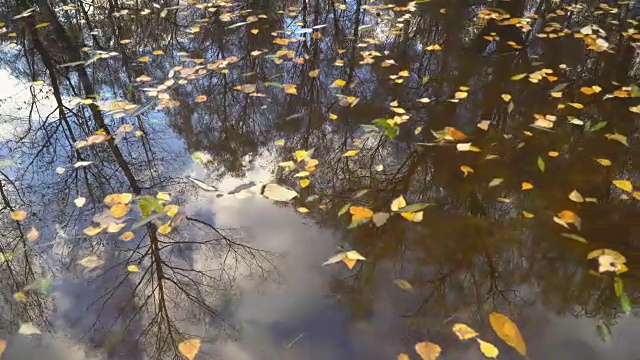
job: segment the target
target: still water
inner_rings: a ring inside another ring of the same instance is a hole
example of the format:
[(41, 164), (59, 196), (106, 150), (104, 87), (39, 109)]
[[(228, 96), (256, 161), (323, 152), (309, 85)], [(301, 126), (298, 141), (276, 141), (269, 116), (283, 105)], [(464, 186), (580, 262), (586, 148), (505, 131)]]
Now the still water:
[[(224, 1), (86, 1), (6, 0), (0, 10), (0, 252), (2, 256), (0, 337), (8, 343), (2, 359), (182, 359), (178, 344), (190, 338), (202, 342), (195, 359), (395, 359), (403, 352), (418, 360), (414, 345), (425, 340), (441, 346), (440, 359), (484, 359), (476, 340), (458, 340), (451, 327), (464, 322), (499, 350), (498, 359), (524, 358), (491, 329), (490, 312), (502, 313), (518, 325), (530, 359), (640, 359), (636, 303), (639, 295), (640, 227), (638, 152), (639, 96), (638, 5), (628, 2), (518, 0), (397, 2), (356, 0)], [(596, 249), (612, 249), (626, 257), (626, 272), (619, 254), (610, 259), (618, 274), (586, 256)], [(335, 254), (355, 249), (366, 260), (322, 265)], [(273, 183), (297, 196), (279, 202), (269, 191)]]

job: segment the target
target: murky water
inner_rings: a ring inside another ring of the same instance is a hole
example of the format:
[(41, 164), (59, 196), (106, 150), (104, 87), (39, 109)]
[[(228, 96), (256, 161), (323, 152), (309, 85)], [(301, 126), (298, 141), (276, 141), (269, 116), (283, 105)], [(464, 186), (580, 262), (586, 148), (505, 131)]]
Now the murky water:
[[(640, 326), (637, 316), (640, 225), (638, 159), (638, 6), (627, 2), (510, 0), (397, 2), (350, 0), (167, 2), (48, 2), (6, 1), (0, 9), (0, 157), (2, 338), (9, 344), (2, 359), (182, 359), (177, 346), (186, 339), (202, 340), (197, 359), (395, 359), (402, 351), (417, 359), (414, 344), (427, 340), (442, 347), (441, 359), (483, 359), (475, 340), (460, 341), (451, 330), (455, 323), (466, 323), (500, 350), (499, 358), (523, 358), (492, 330), (488, 314), (499, 311), (518, 324), (530, 359), (639, 359), (640, 347), (634, 338)], [(605, 248), (624, 254), (629, 271), (620, 270), (621, 258), (611, 258), (618, 272), (599, 272), (598, 259), (586, 259), (590, 251)], [(366, 258), (349, 269), (344, 262), (322, 266), (332, 255), (353, 249)], [(272, 201), (264, 184), (278, 184), (297, 192), (291, 201)], [(400, 194), (409, 205), (424, 203), (423, 209), (396, 211)], [(23, 334), (27, 323), (43, 334)]]

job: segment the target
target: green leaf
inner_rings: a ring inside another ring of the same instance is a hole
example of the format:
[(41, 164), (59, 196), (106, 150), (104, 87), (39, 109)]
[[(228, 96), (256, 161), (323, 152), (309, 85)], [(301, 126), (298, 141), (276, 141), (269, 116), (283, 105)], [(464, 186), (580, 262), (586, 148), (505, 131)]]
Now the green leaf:
[(522, 74), (518, 74), (511, 77), (512, 78), (510, 79), (515, 81), (523, 79), (526, 75), (527, 77), (527, 73), (520, 73)]
[(583, 243), (587, 243), (587, 240), (581, 236), (577, 235), (578, 234), (565, 233), (561, 233), (561, 236), (578, 241)]
[(619, 297), (621, 306), (625, 314), (629, 314), (630, 313), (632, 308), (630, 299), (629, 298), (625, 292), (622, 292)]
[(543, 158), (539, 156), (538, 155), (537, 161), (537, 165), (540, 171), (543, 172), (545, 171), (545, 163)]
[(396, 212), (414, 212), (422, 210), (427, 207), (432, 205), (434, 204), (426, 203), (416, 203), (404, 207), (397, 210), (399, 211)]
[(614, 279), (614, 288), (616, 296), (620, 297), (623, 292), (623, 282), (621, 278), (617, 276)]
[(347, 203), (340, 209), (338, 213), (338, 217), (342, 215), (348, 211), (352, 204), (351, 203)]
[(609, 123), (606, 121), (601, 121), (596, 124), (592, 126), (588, 129), (591, 132), (595, 132), (595, 131), (603, 129)]

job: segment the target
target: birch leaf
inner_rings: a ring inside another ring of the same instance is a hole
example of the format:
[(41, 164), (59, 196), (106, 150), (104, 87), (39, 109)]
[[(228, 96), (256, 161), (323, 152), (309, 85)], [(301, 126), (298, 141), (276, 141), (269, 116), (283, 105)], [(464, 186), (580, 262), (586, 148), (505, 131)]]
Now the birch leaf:
[(526, 345), (522, 337), (516, 324), (507, 317), (499, 313), (494, 312), (491, 313), (489, 318), (491, 326), (498, 336), (506, 343), (518, 351), (521, 355), (526, 357)]

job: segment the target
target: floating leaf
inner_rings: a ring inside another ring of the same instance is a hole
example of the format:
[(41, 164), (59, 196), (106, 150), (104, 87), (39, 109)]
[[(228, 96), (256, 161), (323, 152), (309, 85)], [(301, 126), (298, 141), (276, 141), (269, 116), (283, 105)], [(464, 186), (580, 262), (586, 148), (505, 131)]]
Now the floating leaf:
[(117, 219), (121, 218), (125, 216), (129, 210), (129, 205), (123, 204), (117, 204), (113, 206), (112, 206), (109, 211), (112, 216)]
[(475, 338), (478, 334), (478, 333), (467, 325), (462, 323), (457, 323), (452, 327), (453, 332), (457, 335), (460, 340), (467, 340), (473, 338)]
[(74, 200), (74, 204), (79, 208), (83, 206), (86, 202), (86, 198), (82, 197), (79, 197)]
[(497, 186), (501, 184), (504, 180), (503, 178), (495, 178), (491, 180), (488, 186), (491, 187)]
[(540, 171), (543, 172), (545, 171), (545, 163), (543, 158), (539, 156), (538, 155), (537, 161), (537, 165)]
[(298, 193), (292, 190), (277, 184), (272, 183), (266, 185), (263, 189), (262, 195), (271, 200), (278, 201), (289, 201), (299, 195)]
[(207, 99), (208, 99), (206, 95), (201, 95), (197, 96), (194, 100), (194, 102), (199, 103), (201, 103), (207, 101)]
[(352, 204), (351, 203), (347, 203), (340, 209), (338, 213), (338, 217), (342, 215), (348, 211)]
[(135, 236), (133, 232), (129, 231), (128, 231), (120, 235), (119, 239), (124, 241), (128, 241), (132, 240)]
[(407, 206), (407, 205), (406, 201), (402, 195), (400, 195), (400, 196), (393, 200), (390, 206), (391, 211), (397, 212), (400, 208), (403, 208)]
[(13, 219), (19, 221), (25, 220), (27, 216), (27, 212), (22, 210), (16, 210), (11, 213), (12, 220)]
[(374, 215), (373, 211), (365, 207), (355, 206), (350, 206), (349, 211), (352, 215), (352, 222), (356, 222), (359, 220), (365, 219), (369, 219)]
[(297, 86), (294, 84), (283, 84), (283, 86), (285, 93), (293, 95), (297, 95)]
[(93, 163), (92, 161), (79, 161), (74, 164), (73, 165), (74, 168), (82, 167), (87, 166)]
[(531, 218), (535, 217), (535, 215), (529, 212), (523, 210), (522, 213), (525, 218)]
[(329, 86), (332, 87), (344, 87), (342, 86), (346, 85), (346, 81), (341, 79), (337, 79)]
[(531, 183), (527, 182), (522, 182), (521, 187), (522, 190), (528, 190), (533, 188), (534, 187)]
[(595, 158), (597, 159), (593, 159), (603, 166), (611, 166), (612, 164), (612, 162), (610, 160), (602, 158)]
[(299, 182), (299, 183), (302, 188), (306, 188), (310, 183), (310, 180), (308, 179), (301, 179)]
[(423, 212), (421, 211), (417, 212), (401, 212), (400, 215), (404, 218), (409, 221), (416, 222), (421, 222), (423, 219)]
[(410, 292), (413, 292), (413, 288), (412, 286), (407, 280), (403, 279), (396, 279), (395, 281), (394, 279), (394, 284), (399, 287), (403, 290)]
[(390, 214), (385, 212), (378, 212), (380, 213), (375, 213), (372, 217), (372, 221), (378, 228), (386, 223), (390, 216)]
[(89, 236), (94, 236), (101, 232), (106, 227), (101, 226), (99, 227), (95, 227), (91, 226), (89, 227), (84, 229), (83, 232), (85, 234)]
[(139, 272), (140, 270), (138, 266), (134, 265), (128, 265), (127, 268), (128, 271), (131, 272)]
[(158, 227), (157, 232), (158, 230), (158, 233), (166, 235), (166, 234), (170, 233), (172, 229), (170, 225), (168, 224), (162, 224), (162, 225)]
[(189, 339), (182, 342), (178, 345), (178, 349), (180, 353), (188, 359), (193, 360), (199, 351), (201, 344), (201, 340), (196, 338), (192, 339)]
[(498, 336), (506, 343), (518, 351), (522, 355), (526, 357), (526, 345), (522, 337), (516, 324), (511, 321), (507, 316), (494, 312), (490, 314), (490, 322), (491, 326)]
[(492, 358), (494, 359), (498, 356), (499, 352), (497, 348), (492, 344), (478, 338), (476, 339), (479, 344), (480, 350), (483, 354), (485, 356), (488, 358)]
[(308, 213), (310, 210), (308, 208), (304, 207), (298, 207), (296, 210), (301, 213)]
[(511, 77), (512, 78), (510, 79), (515, 81), (523, 79), (526, 75), (527, 77), (527, 73), (520, 73), (522, 74), (518, 74)]
[(468, 97), (468, 93), (463, 91), (459, 91), (454, 94), (454, 99), (455, 99), (459, 100), (464, 99)]
[(441, 350), (440, 346), (434, 343), (428, 342), (420, 342), (415, 345), (415, 350), (418, 355), (424, 360), (436, 360), (439, 356), (441, 354)]
[(612, 183), (617, 187), (627, 192), (633, 192), (633, 186), (631, 182), (627, 180), (613, 180)]
[(627, 137), (624, 135), (617, 133), (613, 133), (615, 134), (605, 134), (605, 137), (610, 140), (614, 140), (619, 142), (625, 145), (625, 146), (629, 146), (628, 144)]
[(465, 177), (470, 173), (473, 173), (474, 171), (474, 169), (466, 165), (462, 165), (461, 164), (460, 169), (464, 174), (464, 178)]
[[(410, 360), (410, 358), (408, 354), (404, 353), (400, 353), (399, 355), (398, 353), (397, 360)], [(1, 352), (0, 354), (1, 356)]]
[(18, 331), (20, 334), (27, 335), (41, 334), (41, 331), (35, 326), (31, 323), (22, 323)]
[(584, 197), (576, 190), (574, 190), (568, 195), (569, 199), (577, 203), (581, 203), (585, 201)]
[(587, 240), (583, 237), (576, 234), (566, 233), (561, 233), (561, 236), (578, 241), (583, 243), (587, 243)]
[(417, 203), (409, 205), (408, 205), (398, 209), (398, 212), (417, 212), (424, 209), (429, 206), (433, 205), (434, 204), (426, 203)]
[(350, 157), (354, 156), (360, 152), (359, 150), (349, 150), (342, 154), (343, 157)]
[(308, 76), (313, 78), (317, 77), (320, 71), (320, 69), (316, 69), (311, 71), (308, 73)]
[(501, 94), (501, 98), (506, 102), (508, 102), (511, 100), (512, 96), (509, 94), (504, 93), (506, 94)]
[(91, 269), (100, 266), (104, 264), (104, 261), (94, 255), (90, 255), (78, 261), (77, 263), (87, 268)]
[(557, 217), (565, 223), (569, 224), (570, 223), (574, 223), (579, 230), (581, 226), (581, 219), (578, 215), (571, 211), (567, 210), (564, 210), (557, 214)]

